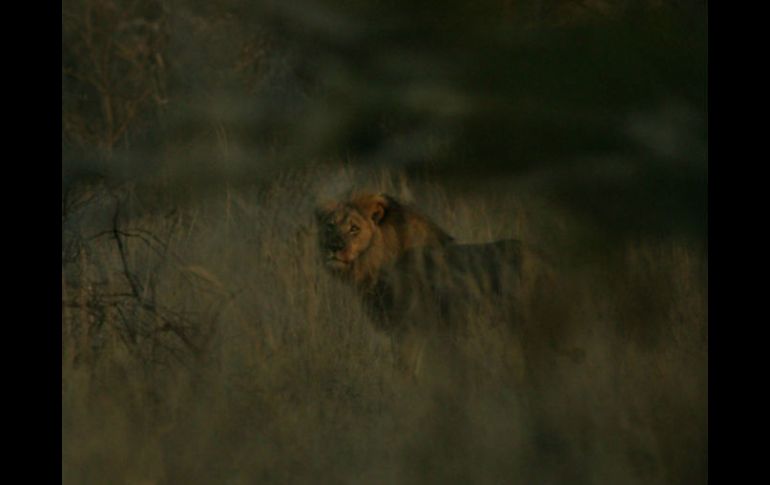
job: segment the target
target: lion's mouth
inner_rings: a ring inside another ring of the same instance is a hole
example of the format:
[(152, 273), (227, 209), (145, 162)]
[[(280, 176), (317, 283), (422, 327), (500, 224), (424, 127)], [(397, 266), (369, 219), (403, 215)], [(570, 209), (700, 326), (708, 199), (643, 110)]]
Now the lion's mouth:
[(339, 258), (335, 256), (329, 256), (326, 261), (327, 267), (338, 270), (342, 270), (347, 269), (351, 265), (351, 261), (344, 260)]

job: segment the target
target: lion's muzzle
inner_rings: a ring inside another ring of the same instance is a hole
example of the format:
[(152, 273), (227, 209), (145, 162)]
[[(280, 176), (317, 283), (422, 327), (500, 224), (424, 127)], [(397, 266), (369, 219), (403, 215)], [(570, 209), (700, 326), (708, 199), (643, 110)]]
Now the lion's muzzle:
[(335, 253), (333, 253), (326, 257), (325, 265), (330, 269), (338, 271), (343, 271), (348, 269), (353, 261), (342, 257)]

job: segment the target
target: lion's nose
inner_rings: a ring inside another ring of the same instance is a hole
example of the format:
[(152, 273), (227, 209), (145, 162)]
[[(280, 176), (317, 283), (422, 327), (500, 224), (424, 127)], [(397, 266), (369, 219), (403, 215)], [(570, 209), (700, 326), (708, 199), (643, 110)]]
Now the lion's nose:
[(339, 239), (335, 239), (331, 241), (330, 240), (329, 249), (334, 252), (335, 252), (343, 250), (345, 248), (345, 244), (343, 240)]

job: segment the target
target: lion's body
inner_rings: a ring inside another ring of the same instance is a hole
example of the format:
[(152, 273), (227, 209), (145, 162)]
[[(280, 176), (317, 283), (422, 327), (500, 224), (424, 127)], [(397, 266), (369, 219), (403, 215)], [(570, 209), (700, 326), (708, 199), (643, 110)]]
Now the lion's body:
[(437, 248), (423, 248), (409, 251), (402, 255), (395, 265), (382, 273), (374, 289), (364, 295), (378, 322), (389, 329), (398, 329), (407, 326), (437, 326), (447, 328), (456, 328), (470, 316), (469, 312), (480, 310), (500, 309), (504, 306), (510, 307), (516, 296), (520, 280), (522, 260), (521, 242), (514, 240), (505, 240), (484, 244), (450, 244)]

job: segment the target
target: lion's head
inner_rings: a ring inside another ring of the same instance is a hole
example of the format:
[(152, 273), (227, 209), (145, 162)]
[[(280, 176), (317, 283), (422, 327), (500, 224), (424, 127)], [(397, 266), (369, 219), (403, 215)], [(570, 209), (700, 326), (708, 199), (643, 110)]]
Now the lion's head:
[(383, 196), (373, 195), (363, 200), (359, 199), (345, 202), (331, 202), (326, 204), (317, 211), (317, 216), (319, 224), (319, 243), (326, 266), (330, 269), (343, 272), (349, 270), (358, 258), (373, 245), (377, 245), (380, 234), (378, 227), (384, 216), (387, 201)]
[(374, 283), (382, 269), (393, 264), (405, 251), (417, 247), (443, 245), (453, 240), (450, 236), (421, 214), (386, 194), (358, 193), (341, 200), (328, 202), (317, 209), (316, 215), (319, 226), (318, 240), (323, 261), (326, 267), (336, 274), (350, 279), (359, 286)]

